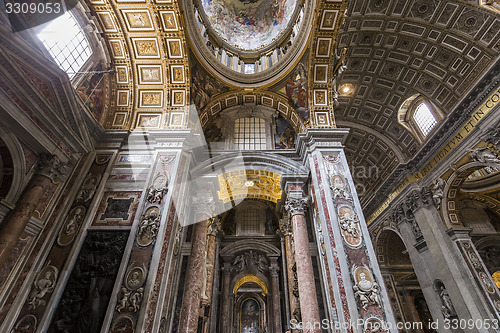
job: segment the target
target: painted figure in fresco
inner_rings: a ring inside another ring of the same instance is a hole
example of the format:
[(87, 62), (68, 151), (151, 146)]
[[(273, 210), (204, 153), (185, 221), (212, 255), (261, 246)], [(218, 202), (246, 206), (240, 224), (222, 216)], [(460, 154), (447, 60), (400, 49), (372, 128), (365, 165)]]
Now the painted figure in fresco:
[(304, 121), (307, 121), (309, 118), (308, 103), (307, 90), (307, 72), (303, 63), (299, 63), (289, 79), (285, 84), (286, 94), (291, 104)]

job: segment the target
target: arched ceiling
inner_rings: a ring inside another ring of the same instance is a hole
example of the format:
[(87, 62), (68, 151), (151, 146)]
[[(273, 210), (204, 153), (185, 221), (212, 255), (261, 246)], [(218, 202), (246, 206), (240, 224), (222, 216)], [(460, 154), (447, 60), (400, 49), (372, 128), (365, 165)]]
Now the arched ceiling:
[[(275, 109), (280, 103), (290, 110), (288, 118), (299, 131), (307, 127), (330, 127), (336, 125), (352, 129), (346, 141), (346, 150), (363, 206), (367, 205), (398, 165), (408, 162), (422, 147), (409, 131), (397, 122), (398, 109), (405, 99), (417, 93), (424, 95), (446, 115), (454, 111), (459, 102), (497, 59), (500, 48), (500, 16), (495, 12), (466, 1), (416, 0), (412, 1), (378, 0), (324, 1), (317, 3), (306, 51), (300, 62), (307, 69), (306, 96), (308, 117), (303, 117), (286, 95), (286, 76), (276, 75), (278, 82), (268, 83), (261, 89), (253, 87), (249, 91), (236, 87), (228, 87), (212, 95), (200, 114), (205, 123), (219, 111), (226, 107), (245, 104), (245, 96), (259, 104), (272, 103)], [(110, 128), (180, 128), (186, 125), (185, 110), (192, 98), (192, 65), (197, 62), (189, 51), (192, 45), (185, 33), (187, 15), (181, 14), (178, 3), (172, 0), (137, 1), (109, 0), (95, 0), (89, 2), (93, 13), (98, 19), (109, 48), (113, 66), (117, 71), (112, 91), (111, 111), (104, 121), (104, 126)], [(347, 69), (336, 79), (339, 85), (347, 83), (354, 85), (354, 92), (338, 97), (339, 107), (333, 107), (332, 80), (338, 60), (334, 55), (346, 48)], [(292, 69), (287, 69), (288, 79), (294, 74)], [(299, 115), (299, 121), (294, 121), (293, 115)]]
[[(398, 124), (397, 115), (400, 105), (409, 97), (417, 93), (424, 95), (446, 115), (453, 111), (458, 103), (498, 57), (500, 46), (500, 16), (495, 12), (465, 1), (446, 1), (424, 0), (408, 1), (386, 0), (354, 0), (349, 2), (345, 23), (342, 29), (338, 47), (347, 49), (347, 68), (339, 77), (339, 85), (350, 83), (354, 88), (353, 92), (339, 97), (339, 107), (335, 109), (335, 117), (340, 127), (353, 127), (346, 143), (346, 152), (353, 170), (375, 170), (383, 158), (385, 163), (375, 172), (354, 174), (355, 182), (368, 190), (360, 196), (364, 207), (372, 199), (379, 188), (399, 163), (409, 161), (421, 147), (418, 142), (405, 128)], [(403, 161), (396, 161), (395, 156), (403, 154)], [(387, 152), (388, 156), (382, 157), (381, 153)], [(376, 134), (365, 129), (371, 128)]]
[(91, 11), (98, 19), (99, 27), (106, 40), (116, 74), (114, 81), (111, 103), (112, 112), (104, 122), (104, 127), (119, 128), (183, 128), (186, 123), (186, 115), (189, 98), (189, 72), (186, 40), (177, 2), (172, 0), (157, 0), (153, 1), (139, 0), (90, 0)]

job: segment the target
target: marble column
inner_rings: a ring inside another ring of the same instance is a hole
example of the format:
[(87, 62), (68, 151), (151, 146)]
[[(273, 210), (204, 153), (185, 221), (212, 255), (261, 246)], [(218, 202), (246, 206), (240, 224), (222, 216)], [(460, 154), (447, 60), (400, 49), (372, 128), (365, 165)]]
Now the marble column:
[[(208, 220), (206, 254), (205, 263), (206, 275), (205, 290), (202, 296), (202, 305), (204, 309), (210, 309), (212, 302), (212, 298), (214, 279), (215, 250), (216, 239), (217, 235), (220, 230), (220, 222), (217, 217), (213, 217)], [(206, 317), (205, 323), (204, 332), (208, 332), (210, 325), (210, 316), (209, 314), (207, 319)], [(211, 311), (206, 311), (209, 313)]]
[(281, 332), (281, 314), (280, 303), (279, 280), (279, 267), (276, 259), (271, 259), (270, 271), (271, 277), (271, 288), (272, 296), (273, 316), (273, 320), (274, 332), (277, 333)]
[(12, 250), (18, 241), (40, 201), (56, 178), (62, 175), (64, 168), (56, 155), (42, 155), (38, 165), (37, 170), (19, 198), (14, 208), (5, 218), (2, 222), (0, 228), (0, 268), (6, 263)]
[(221, 317), (220, 315), (221, 321), (222, 333), (230, 333), (230, 286), (231, 278), (230, 273), (231, 269), (231, 265), (229, 262), (225, 262), (222, 270), (223, 272), (222, 296), (222, 306)]
[(191, 245), (191, 249), (185, 281), (185, 286), (180, 319), (179, 332), (184, 333), (188, 333), (197, 332), (198, 322), (200, 314), (200, 305), (203, 283), (203, 275), (207, 234), (208, 221), (211, 217), (211, 213), (214, 209), (214, 203), (213, 198), (204, 198), (202, 201), (195, 198), (193, 202), (197, 217), (196, 221), (202, 221), (194, 224)]
[(298, 305), (296, 296), (294, 294), (293, 282), (294, 276), (293, 267), (295, 264), (295, 260), (292, 245), (292, 228), (289, 219), (282, 219), (280, 222), (280, 232), (283, 238), (284, 238), (285, 248), (286, 265), (287, 271), (287, 283), (289, 294), (290, 318), (292, 319), (294, 318), (293, 314), (296, 309)]
[(295, 246), (295, 259), (296, 263), (299, 292), (299, 299), (301, 311), (303, 327), (303, 332), (321, 332), (320, 325), (319, 309), (317, 299), (311, 256), (309, 250), (309, 242), (308, 238), (305, 214), (305, 208), (307, 204), (307, 199), (302, 197), (291, 197), (289, 196), (286, 201), (285, 208), (290, 214)]

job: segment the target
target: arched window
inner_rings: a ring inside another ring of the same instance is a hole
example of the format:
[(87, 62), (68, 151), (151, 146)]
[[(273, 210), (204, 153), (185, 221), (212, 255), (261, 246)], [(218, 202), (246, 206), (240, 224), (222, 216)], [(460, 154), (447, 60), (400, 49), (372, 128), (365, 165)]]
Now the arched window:
[(59, 67), (65, 71), (71, 79), (84, 65), (88, 61), (92, 54), (92, 49), (81, 28), (74, 16), (69, 11), (51, 21), (44, 26), (37, 35), (45, 47), (49, 52)]
[(241, 150), (266, 150), (266, 122), (264, 119), (255, 117), (244, 117), (235, 120), (234, 135), (234, 148)]
[(442, 120), (443, 116), (439, 110), (429, 101), (423, 96), (419, 94), (415, 94), (403, 102), (398, 113), (398, 122), (405, 127), (416, 137), (419, 142), (423, 142), (436, 126), (438, 122)]
[(417, 106), (415, 111), (413, 115), (413, 118), (424, 136), (427, 136), (429, 133), (435, 126), (437, 122), (434, 116), (428, 107), (426, 103), (422, 102)]

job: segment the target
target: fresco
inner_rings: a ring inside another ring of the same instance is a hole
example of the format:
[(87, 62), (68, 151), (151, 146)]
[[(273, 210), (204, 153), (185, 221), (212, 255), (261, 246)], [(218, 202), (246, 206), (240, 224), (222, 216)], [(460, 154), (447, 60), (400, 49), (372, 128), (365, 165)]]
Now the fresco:
[(210, 145), (210, 147), (214, 149), (218, 147), (219, 148), (223, 148), (225, 138), (224, 134), (222, 130), (223, 123), (221, 118), (216, 118), (207, 125), (204, 130), (205, 138), (206, 142)]
[(279, 115), (276, 119), (276, 131), (274, 136), (275, 140), (275, 149), (295, 149), (296, 134), (292, 126), (286, 119)]
[(291, 74), (287, 81), (285, 83), (285, 91), (290, 103), (294, 108), (297, 113), (303, 121), (307, 121), (309, 118), (308, 102), (307, 89), (307, 74), (306, 65), (302, 62), (300, 62)]
[[(87, 77), (77, 89), (77, 94), (88, 108), (97, 120), (100, 121), (103, 112), (104, 106), (104, 90), (105, 78), (103, 78), (103, 74), (97, 74)], [(94, 71), (102, 71), (102, 66), (100, 64)]]
[(208, 75), (197, 63), (192, 69), (191, 99), (191, 103), (195, 105), (199, 113), (210, 101), (212, 96), (228, 90), (212, 76)]
[(290, 21), (296, 5), (297, 0), (202, 0), (203, 8), (208, 18), (209, 22), (218, 34), (231, 45), (244, 50), (254, 50), (267, 45), (277, 38), (286, 27)]

